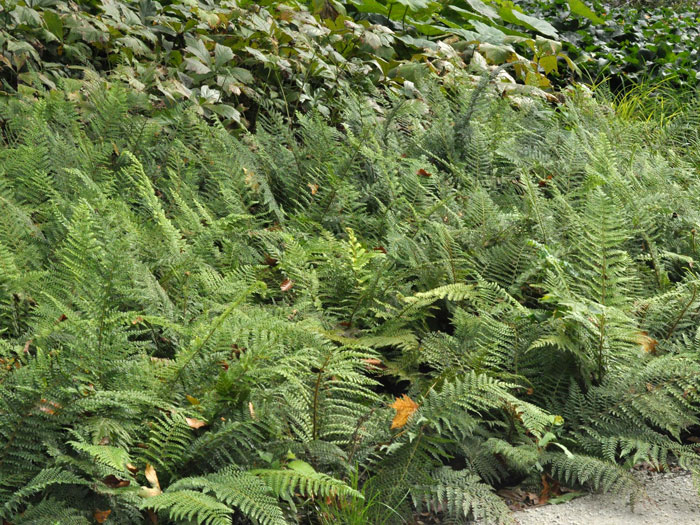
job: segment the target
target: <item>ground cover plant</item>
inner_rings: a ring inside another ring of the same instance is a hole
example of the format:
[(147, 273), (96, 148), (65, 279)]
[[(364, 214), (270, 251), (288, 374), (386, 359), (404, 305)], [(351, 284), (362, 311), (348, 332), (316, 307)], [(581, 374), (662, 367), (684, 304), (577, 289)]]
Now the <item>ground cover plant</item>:
[(256, 132), (233, 136), (220, 122), (203, 120), (194, 106), (156, 107), (143, 92), (101, 81), (63, 82), (52, 92), (3, 100), (0, 168), (0, 518), (9, 523), (410, 523), (415, 512), (426, 509), (446, 521), (484, 517), (488, 523), (508, 523), (512, 517), (493, 489), (522, 482), (546, 498), (561, 485), (606, 490), (636, 490), (627, 468), (644, 461), (663, 469), (671, 461), (697, 469), (697, 452), (683, 440), (698, 422), (700, 284), (696, 274), (699, 185), (696, 156), (681, 153), (697, 142), (697, 105), (662, 126), (621, 118), (583, 89), (573, 89), (556, 104), (535, 99), (517, 105), (492, 88), (491, 76), (477, 85), (455, 76), (417, 84), (414, 96), (344, 93), (337, 104), (338, 123), (329, 123), (319, 110), (296, 114), (294, 126), (274, 110), (259, 120)]
[(576, 16), (569, 2), (562, 0), (551, 2), (540, 2), (536, 0), (519, 0), (517, 4), (547, 20), (555, 27), (565, 44), (566, 52), (574, 59), (581, 59), (587, 53), (591, 59), (582, 63), (588, 78), (596, 83), (607, 77), (617, 90), (621, 88), (629, 89), (641, 81), (649, 82), (668, 81), (676, 87), (696, 87), (700, 78), (700, 57), (697, 52), (700, 41), (700, 11), (696, 2), (647, 2), (641, 1), (621, 2), (597, 1), (588, 3), (597, 18)]

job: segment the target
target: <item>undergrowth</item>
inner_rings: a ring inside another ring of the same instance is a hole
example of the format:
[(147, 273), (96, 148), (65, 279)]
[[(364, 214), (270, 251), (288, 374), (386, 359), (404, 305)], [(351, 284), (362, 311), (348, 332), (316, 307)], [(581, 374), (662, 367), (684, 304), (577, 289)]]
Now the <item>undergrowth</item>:
[(119, 86), (98, 84), (79, 90), (55, 90), (33, 100), (9, 99), (0, 105), (3, 144), (0, 161), (0, 517), (8, 523), (406, 523), (421, 509), (455, 520), (484, 517), (488, 523), (510, 523), (511, 516), (493, 488), (520, 482), (536, 486), (545, 481), (602, 490), (636, 490), (628, 466), (646, 461), (663, 469), (671, 461), (695, 469), (698, 455), (681, 437), (698, 422), (700, 281), (696, 273), (700, 193), (695, 157), (681, 152), (696, 143), (693, 107), (650, 133), (650, 123), (618, 118), (610, 108), (575, 90), (559, 105), (534, 102), (517, 108), (483, 88), (425, 84), (418, 99), (343, 97), (341, 126), (330, 127), (318, 113), (299, 114), (294, 127), (275, 114), (260, 121), (257, 132), (236, 138), (184, 106), (157, 112), (142, 96)]

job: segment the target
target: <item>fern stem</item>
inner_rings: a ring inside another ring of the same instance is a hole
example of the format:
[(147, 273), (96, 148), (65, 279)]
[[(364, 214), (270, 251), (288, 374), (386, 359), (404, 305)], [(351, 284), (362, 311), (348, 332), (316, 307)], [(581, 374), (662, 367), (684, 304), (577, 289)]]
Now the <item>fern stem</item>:
[(190, 355), (178, 370), (174, 378), (173, 382), (179, 380), (183, 371), (187, 366), (202, 350), (216, 331), (221, 325), (233, 312), (252, 292), (260, 287), (260, 283), (256, 283), (247, 288), (239, 297), (230, 304), (227, 308), (214, 322), (211, 328), (205, 337), (197, 347), (192, 351)]
[(681, 320), (695, 300), (697, 293), (697, 287), (695, 283), (692, 283), (693, 288), (693, 292), (690, 300), (681, 311), (679, 315), (676, 318), (673, 324), (669, 329), (665, 338), (665, 340), (669, 340)]
[(330, 361), (331, 353), (329, 352), (324, 363), (317, 373), (316, 383), (315, 384), (312, 411), (312, 439), (316, 442), (318, 435), (318, 409), (320, 389), (321, 380), (329, 361)]
[(598, 384), (602, 383), (604, 372), (604, 364), (603, 353), (605, 337), (605, 314), (601, 314), (600, 321), (599, 339), (597, 355), (597, 378)]

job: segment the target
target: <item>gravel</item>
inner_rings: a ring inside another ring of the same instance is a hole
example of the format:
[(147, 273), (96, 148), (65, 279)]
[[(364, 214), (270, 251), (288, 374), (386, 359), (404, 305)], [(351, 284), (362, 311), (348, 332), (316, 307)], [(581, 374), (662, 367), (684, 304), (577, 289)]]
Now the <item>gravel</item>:
[(700, 525), (700, 498), (689, 473), (673, 473), (663, 474), (639, 473), (639, 477), (646, 490), (631, 509), (628, 494), (595, 494), (582, 497), (560, 505), (549, 505), (532, 508), (515, 513), (515, 519), (521, 525)]

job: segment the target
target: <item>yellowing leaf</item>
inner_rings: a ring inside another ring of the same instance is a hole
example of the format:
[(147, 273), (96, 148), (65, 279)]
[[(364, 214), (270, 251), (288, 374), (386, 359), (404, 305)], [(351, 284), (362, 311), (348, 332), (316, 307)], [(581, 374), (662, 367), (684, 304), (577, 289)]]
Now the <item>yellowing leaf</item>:
[(550, 74), (552, 71), (557, 72), (558, 68), (557, 61), (557, 57), (553, 55), (547, 55), (542, 57), (541, 57), (539, 61), (539, 65), (543, 68), (546, 75)]
[(186, 398), (189, 403), (193, 405), (199, 405), (200, 403), (200, 401), (196, 398), (192, 396), (188, 395), (186, 395)]
[(397, 398), (396, 401), (389, 406), (395, 409), (396, 413), (392, 421), (391, 429), (400, 428), (406, 425), (409, 418), (418, 408), (417, 404), (405, 394), (401, 398)]
[(186, 421), (189, 427), (193, 429), (198, 429), (203, 427), (207, 425), (205, 421), (194, 418), (185, 417)]

